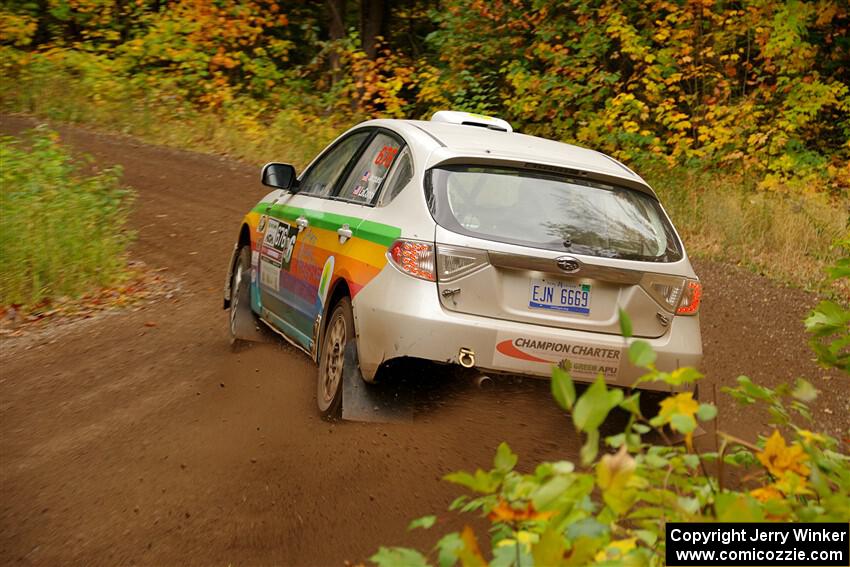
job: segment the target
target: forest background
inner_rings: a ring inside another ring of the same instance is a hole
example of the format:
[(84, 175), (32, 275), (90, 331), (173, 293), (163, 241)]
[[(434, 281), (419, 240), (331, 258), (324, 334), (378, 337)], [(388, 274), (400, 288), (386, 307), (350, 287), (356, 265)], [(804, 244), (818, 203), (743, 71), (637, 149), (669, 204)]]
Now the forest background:
[(342, 130), (368, 117), (426, 118), (439, 109), (465, 110), (503, 117), (518, 131), (590, 147), (613, 155), (635, 168), (655, 187), (693, 254), (738, 263), (795, 285), (845, 295), (848, 291), (817, 276), (841, 254), (832, 244), (847, 233), (850, 174), (850, 8), (844, 0), (647, 1), (621, 0), (401, 0), (251, 1), (206, 0), (41, 0), (0, 3), (0, 109), (129, 133), (157, 143), (227, 154), (253, 162), (290, 161), (301, 167)]

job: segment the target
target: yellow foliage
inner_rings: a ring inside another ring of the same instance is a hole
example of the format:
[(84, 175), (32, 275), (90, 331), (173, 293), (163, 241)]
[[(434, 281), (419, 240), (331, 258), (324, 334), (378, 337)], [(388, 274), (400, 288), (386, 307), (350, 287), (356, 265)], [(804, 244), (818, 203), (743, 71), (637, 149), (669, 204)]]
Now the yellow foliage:
[(30, 44), (37, 28), (37, 22), (35, 18), (10, 12), (5, 9), (0, 9), (0, 44), (6, 43), (21, 47), (25, 46)]
[(803, 477), (809, 476), (809, 469), (805, 464), (809, 457), (798, 442), (788, 445), (777, 429), (768, 439), (762, 452), (757, 453), (757, 458), (774, 477), (782, 479), (786, 472), (793, 472)]
[(693, 392), (683, 392), (673, 396), (669, 397), (663, 400), (660, 405), (660, 415), (669, 422), (669, 418), (676, 414), (686, 415), (693, 418), (698, 410), (699, 406), (698, 402), (693, 399)]

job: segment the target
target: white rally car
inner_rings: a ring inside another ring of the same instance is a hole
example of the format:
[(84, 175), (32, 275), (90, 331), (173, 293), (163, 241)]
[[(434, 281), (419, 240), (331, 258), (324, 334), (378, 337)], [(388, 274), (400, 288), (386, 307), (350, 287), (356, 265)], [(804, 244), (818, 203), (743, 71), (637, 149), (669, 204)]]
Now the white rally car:
[(230, 330), (235, 341), (246, 336), (257, 317), (318, 362), (318, 407), (328, 416), (340, 411), (346, 346), (355, 353), (362, 379), (371, 383), (390, 360), (411, 357), (494, 372), (549, 377), (552, 366), (569, 361), (574, 379), (592, 381), (600, 372), (610, 384), (630, 386), (642, 372), (628, 363), (618, 321), (618, 307), (631, 317), (634, 336), (647, 340), (658, 354), (656, 365), (663, 370), (700, 363), (702, 349), (698, 314), (702, 289), (675, 230), (650, 186), (621, 162), (596, 151), (517, 133), (504, 120), (461, 112), (440, 111), (430, 121), (371, 120), (346, 131), (315, 158), (299, 177), (291, 165), (270, 162), (262, 170), (262, 182), (273, 189), (245, 217), (231, 261), (224, 305), (230, 308)]

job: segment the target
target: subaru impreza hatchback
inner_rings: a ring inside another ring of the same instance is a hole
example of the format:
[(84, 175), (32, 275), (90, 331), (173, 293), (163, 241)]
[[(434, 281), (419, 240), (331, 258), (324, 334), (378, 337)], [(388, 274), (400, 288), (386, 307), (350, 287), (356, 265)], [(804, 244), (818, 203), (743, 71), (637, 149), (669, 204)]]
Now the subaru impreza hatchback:
[(298, 176), (291, 165), (270, 162), (262, 169), (262, 182), (273, 189), (244, 218), (229, 268), (224, 305), (229, 308), (232, 339), (246, 338), (258, 318), (318, 362), (317, 396), (320, 412), (331, 416), (340, 410), (345, 352), (354, 350), (362, 379), (370, 383), (390, 360), (409, 357), (476, 368), (484, 372), (549, 377), (552, 365), (570, 363), (573, 378), (590, 381), (601, 373), (610, 384), (630, 386), (642, 372), (628, 363), (619, 327), (618, 307), (630, 314), (634, 335), (648, 341), (658, 353), (657, 366), (662, 370), (699, 363), (702, 353), (698, 313), (702, 289), (673, 226), (650, 186), (621, 162), (596, 151), (517, 133), (504, 120), (461, 112), (440, 111), (430, 121), (372, 120), (354, 127), (335, 140)]

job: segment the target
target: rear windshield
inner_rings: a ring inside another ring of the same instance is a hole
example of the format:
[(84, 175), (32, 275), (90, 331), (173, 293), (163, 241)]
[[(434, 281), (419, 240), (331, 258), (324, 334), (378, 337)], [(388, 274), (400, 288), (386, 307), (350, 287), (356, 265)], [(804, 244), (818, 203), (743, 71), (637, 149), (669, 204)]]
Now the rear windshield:
[(545, 172), (487, 166), (449, 166), (430, 170), (425, 187), (431, 211), (437, 223), (449, 230), (463, 234), (502, 242), (586, 255), (644, 261), (671, 262), (682, 258), (681, 248), (672, 227), (663, 213), (657, 199), (639, 191), (584, 179), (576, 179)]

